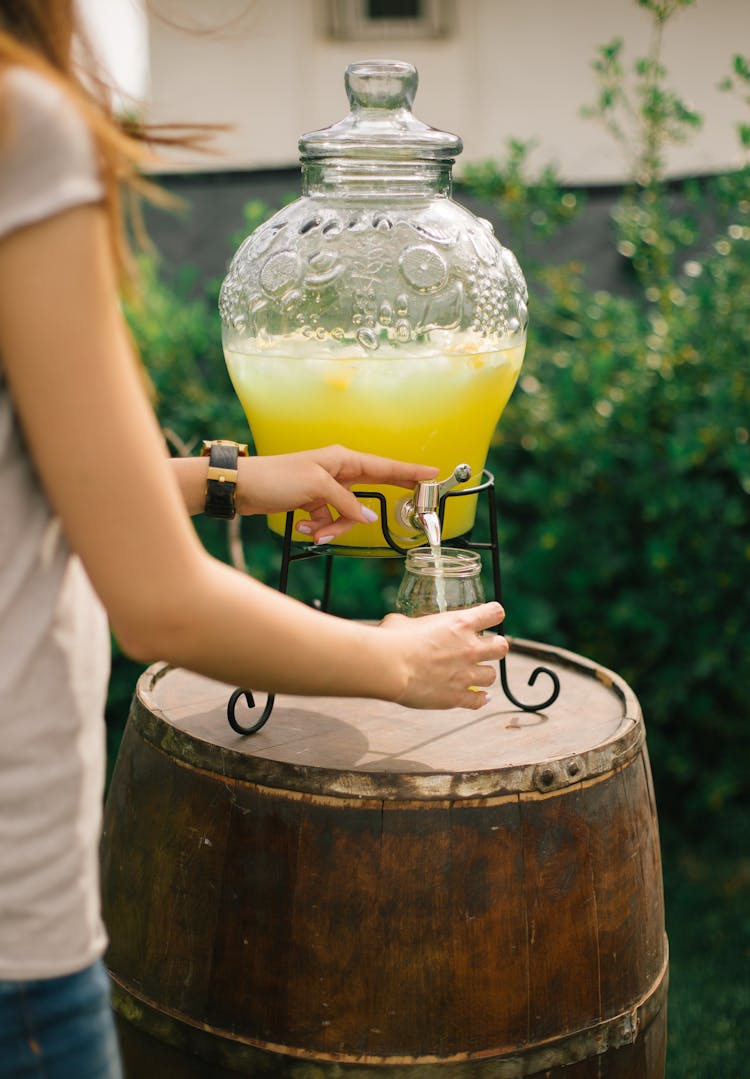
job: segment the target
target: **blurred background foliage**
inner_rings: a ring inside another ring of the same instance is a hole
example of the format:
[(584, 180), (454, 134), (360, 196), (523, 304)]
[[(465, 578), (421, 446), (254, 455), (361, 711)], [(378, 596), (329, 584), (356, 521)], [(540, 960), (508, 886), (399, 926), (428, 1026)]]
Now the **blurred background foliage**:
[[(543, 246), (581, 212), (585, 195), (565, 188), (553, 167), (530, 170), (531, 143), (513, 139), (501, 160), (466, 169), (460, 192), (484, 204), (502, 221), (501, 240), (519, 256), (531, 290), (531, 319), (525, 364), (516, 390), (497, 430), (488, 462), (498, 486), (505, 603), (510, 635), (540, 639), (584, 654), (624, 675), (643, 703), (662, 824), (668, 923), (672, 954), (669, 1075), (679, 1079), (742, 1079), (746, 1074), (750, 1004), (747, 968), (750, 945), (749, 779), (750, 591), (750, 166), (700, 181), (668, 182), (663, 173), (664, 148), (670, 140), (689, 138), (702, 120), (672, 91), (661, 59), (662, 37), (673, 14), (693, 0), (637, 0), (653, 23), (649, 54), (628, 66), (620, 39), (602, 46), (592, 64), (597, 93), (586, 113), (607, 128), (630, 161), (632, 180), (615, 203), (609, 237), (628, 276), (622, 293), (597, 288), (583, 263), (545, 259)], [(194, 453), (202, 437), (249, 438), (246, 422), (225, 370), (216, 305), (219, 281), (201, 287), (194, 270), (168, 275), (153, 255), (142, 258), (144, 287), (140, 301), (127, 306), (127, 316), (151, 378), (158, 412), (172, 453)], [(347, 617), (378, 617), (392, 607), (401, 570), (398, 560), (337, 559), (333, 610)], [(196, 518), (196, 527), (209, 550), (225, 560), (240, 528), (247, 569), (270, 584), (277, 583), (281, 547), (260, 519), (246, 519), (231, 533), (223, 523)], [(115, 648), (108, 716), (114, 753), (139, 669)], [(291, 591), (310, 602), (322, 590), (321, 564), (301, 563), (292, 568)], [(723, 89), (750, 104), (750, 61), (740, 55), (729, 58)], [(278, 207), (250, 201), (235, 244)], [(746, 156), (750, 151), (750, 123), (739, 123), (736, 135)]]
[[(612, 213), (612, 241), (630, 268), (633, 288), (628, 297), (590, 288), (581, 265), (538, 264), (528, 251), (529, 231), (562, 227), (572, 201), (547, 168), (539, 182), (524, 173), (524, 149), (512, 144), (506, 163), (471, 171), (466, 178), (473, 193), (500, 201), (534, 298), (526, 361), (515, 397), (497, 431), (491, 463), (500, 479), (509, 601), (513, 630), (562, 643), (624, 673), (644, 702), (663, 807), (701, 826), (727, 803), (747, 796), (750, 743), (745, 690), (750, 674), (750, 606), (750, 259), (750, 167), (700, 183), (668, 184), (663, 175), (666, 143), (687, 138), (701, 120), (670, 88), (660, 55), (667, 20), (690, 0), (646, 1), (653, 23), (651, 51), (626, 70), (620, 39), (602, 47), (592, 66), (600, 93), (586, 113), (604, 124), (630, 154), (632, 179)], [(735, 55), (724, 88), (747, 94), (750, 72), (746, 59)], [(747, 149), (747, 125), (740, 124), (737, 136)]]

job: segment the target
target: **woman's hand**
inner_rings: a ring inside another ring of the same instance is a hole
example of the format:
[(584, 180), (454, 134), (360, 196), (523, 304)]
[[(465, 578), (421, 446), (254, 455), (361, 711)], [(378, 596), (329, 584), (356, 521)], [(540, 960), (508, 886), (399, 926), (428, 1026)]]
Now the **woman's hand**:
[(240, 513), (273, 513), (299, 509), (308, 512), (311, 518), (297, 523), (297, 531), (310, 536), (316, 543), (327, 542), (343, 534), (356, 523), (372, 523), (378, 517), (349, 490), (352, 484), (387, 484), (412, 489), (419, 481), (435, 479), (439, 470), (428, 466), (406, 463), (374, 455), (356, 452), (336, 444), (319, 449), (273, 456), (240, 458), (237, 491), (237, 506)]
[(495, 682), (496, 670), (491, 661), (501, 660), (510, 649), (506, 638), (496, 633), (481, 634), (485, 630), (502, 623), (505, 613), (500, 604), (492, 602), (462, 610), (413, 618), (390, 613), (381, 624), (381, 631), (393, 635), (397, 653), (405, 662), (405, 690), (396, 698), (398, 703), (414, 708), (429, 709), (460, 707), (477, 710), (487, 703), (488, 697), (483, 688)]

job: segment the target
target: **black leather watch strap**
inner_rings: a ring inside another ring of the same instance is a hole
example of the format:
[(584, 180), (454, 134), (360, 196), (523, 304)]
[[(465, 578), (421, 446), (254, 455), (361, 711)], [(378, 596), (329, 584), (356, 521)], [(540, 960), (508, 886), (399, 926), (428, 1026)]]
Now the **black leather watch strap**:
[(240, 455), (247, 456), (248, 450), (247, 445), (225, 440), (203, 441), (202, 455), (209, 455), (209, 465), (207, 475), (204, 513), (210, 517), (229, 520), (233, 519), (236, 513), (237, 462)]

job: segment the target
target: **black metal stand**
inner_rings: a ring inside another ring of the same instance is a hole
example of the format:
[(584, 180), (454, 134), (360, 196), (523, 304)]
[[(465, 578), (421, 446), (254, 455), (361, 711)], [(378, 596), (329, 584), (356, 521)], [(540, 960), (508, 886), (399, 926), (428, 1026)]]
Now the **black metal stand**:
[[(486, 495), (489, 503), (489, 542), (473, 542), (467, 537), (451, 540), (451, 545), (477, 551), (487, 550), (491, 552), (494, 598), (502, 604), (502, 587), (496, 502), (493, 475), (484, 469), (481, 484), (468, 488), (451, 490), (441, 498), (439, 508), (441, 528), (443, 524), (446, 499), (476, 495)], [(333, 557), (338, 553), (335, 546), (319, 547), (307, 546), (293, 554), (292, 539), (294, 512), (289, 512), (286, 516), (278, 590), (286, 594), (291, 563), (312, 558), (325, 558), (325, 570), (323, 597), (317, 606), (328, 612), (331, 592)], [(547, 667), (540, 666), (534, 669), (527, 683), (532, 687), (541, 674), (546, 674), (552, 681), (552, 692), (544, 701), (533, 704), (524, 704), (509, 690), (506, 662), (503, 658), (499, 662), (500, 680), (503, 691), (514, 706), (523, 711), (538, 712), (548, 707), (557, 699), (560, 689), (559, 679), (556, 673)], [(230, 696), (227, 708), (227, 716), (230, 727), (239, 734), (248, 735), (255, 733), (263, 727), (273, 711), (275, 695), (269, 694), (262, 712), (256, 722), (249, 726), (244, 726), (237, 720), (235, 712), (238, 700), (244, 696), (248, 708), (255, 708), (255, 703), (251, 690), (236, 689)], [(379, 504), (382, 535), (389, 547), (399, 555), (406, 555), (408, 549), (399, 545), (391, 535), (387, 520), (387, 506), (385, 496), (379, 491), (355, 491), (358, 498), (376, 499)]]

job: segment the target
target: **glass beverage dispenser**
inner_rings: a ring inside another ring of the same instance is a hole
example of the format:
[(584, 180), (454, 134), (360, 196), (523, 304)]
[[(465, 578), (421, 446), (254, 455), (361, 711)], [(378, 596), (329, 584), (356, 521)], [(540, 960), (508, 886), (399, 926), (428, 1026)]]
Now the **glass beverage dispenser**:
[[(344, 77), (351, 110), (343, 121), (300, 138), (304, 194), (248, 236), (232, 260), (219, 297), (224, 351), (232, 382), (247, 416), (257, 451), (265, 455), (313, 448), (336, 442), (358, 450), (438, 466), (441, 478), (450, 475), (459, 461), (469, 463), (474, 480), (479, 480), (494, 429), (516, 383), (523, 357), (527, 328), (526, 286), (515, 256), (497, 241), (490, 225), (451, 200), (451, 165), (463, 146), (459, 137), (428, 127), (410, 112), (417, 85), (416, 68), (400, 61), (374, 60), (351, 64)], [(477, 496), (446, 500), (443, 540), (466, 534), (473, 524)], [(405, 491), (384, 486), (390, 532), (400, 544), (424, 543), (424, 535), (402, 521), (398, 511)], [(387, 547), (378, 525), (355, 527), (336, 544), (356, 548)], [(270, 527), (283, 535), (284, 515), (269, 518)]]

